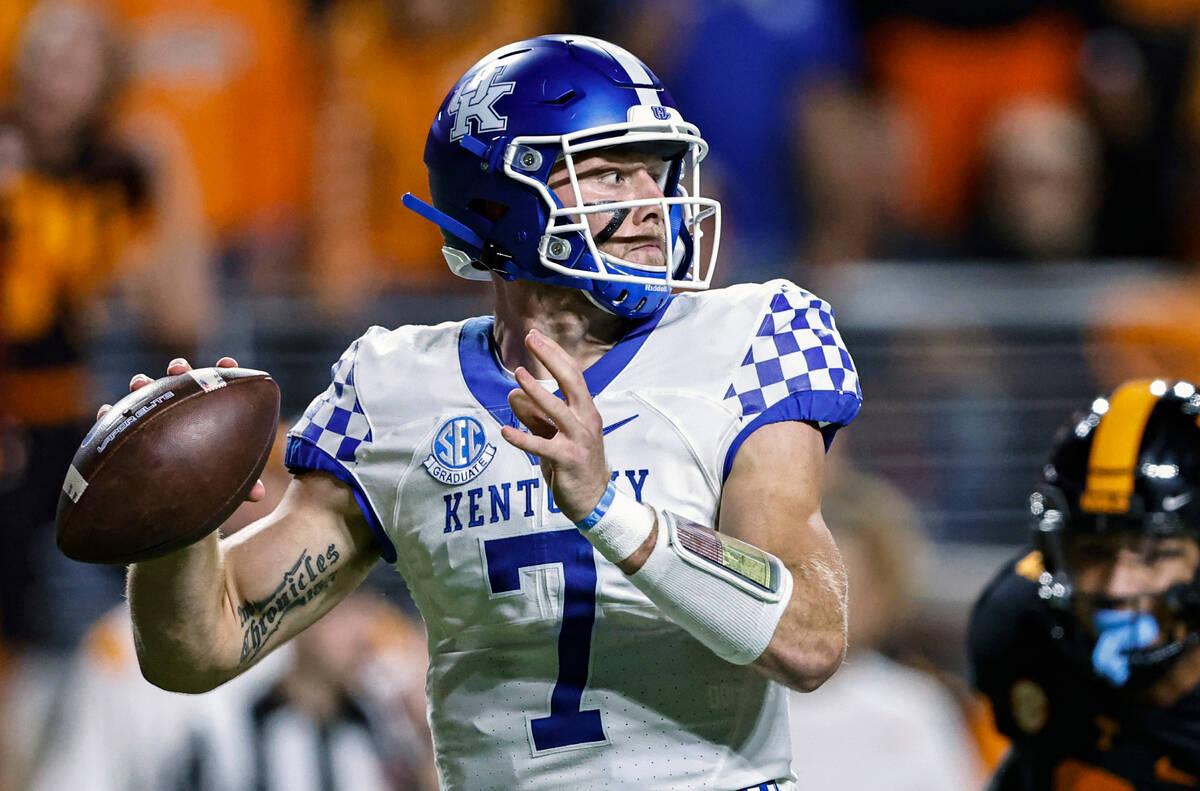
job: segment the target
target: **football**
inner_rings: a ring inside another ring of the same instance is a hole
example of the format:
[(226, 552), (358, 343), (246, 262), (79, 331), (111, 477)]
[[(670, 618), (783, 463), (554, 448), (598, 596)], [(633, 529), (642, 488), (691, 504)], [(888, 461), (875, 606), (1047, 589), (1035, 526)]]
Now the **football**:
[(156, 380), (132, 392), (115, 404), (88, 432), (68, 469), (58, 504), (55, 533), (60, 550), (70, 558), (88, 563), (127, 564), (157, 557), (199, 540), (220, 526), (246, 498), (269, 458), (278, 424), (280, 393), (276, 382), (266, 372), (241, 368), (203, 368)]

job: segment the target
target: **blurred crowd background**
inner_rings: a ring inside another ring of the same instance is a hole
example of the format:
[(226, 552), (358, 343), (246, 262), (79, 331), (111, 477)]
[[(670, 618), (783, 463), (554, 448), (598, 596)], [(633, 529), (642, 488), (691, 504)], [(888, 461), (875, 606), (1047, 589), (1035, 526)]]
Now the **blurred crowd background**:
[[(401, 582), (387, 571), (287, 651), (210, 697), (172, 696), (147, 687), (138, 674), (121, 602), (121, 570), (72, 564), (54, 549), (52, 519), (65, 468), (100, 403), (120, 398), (135, 370), (158, 374), (175, 355), (205, 363), (229, 353), (281, 382), (284, 416), (295, 416), (327, 382), (328, 366), (367, 325), (439, 321), (488, 312), (488, 290), (453, 278), (442, 261), (437, 230), (400, 206), (404, 191), (429, 196), (421, 157), (427, 128), (445, 92), (470, 64), (495, 47), (528, 35), (563, 31), (598, 35), (629, 47), (653, 68), (712, 145), (705, 181), (727, 210), (717, 282), (791, 278), (830, 301), (860, 370), (866, 402), (860, 419), (836, 441), (825, 511), (851, 573), (851, 657), (836, 678), (792, 708), (798, 772), (809, 788), (973, 789), (1004, 748), (965, 684), (962, 633), (969, 604), (987, 578), (1027, 537), (1024, 504), (1057, 424), (1092, 396), (1131, 376), (1200, 377), (1200, 0), (2, 0), (0, 7), (0, 787), (7, 790), (432, 789), (423, 707), (424, 638)], [(276, 458), (269, 476), (278, 495), (284, 475)]]

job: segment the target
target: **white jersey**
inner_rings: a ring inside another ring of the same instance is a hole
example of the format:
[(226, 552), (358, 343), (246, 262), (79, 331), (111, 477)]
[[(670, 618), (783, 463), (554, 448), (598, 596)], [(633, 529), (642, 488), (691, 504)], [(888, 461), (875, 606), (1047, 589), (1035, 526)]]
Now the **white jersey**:
[[(327, 470), (352, 486), (379, 539), (383, 557), (403, 574), (428, 625), (430, 661), (427, 690), (440, 777), (444, 790), (709, 789), (732, 791), (790, 777), (786, 690), (749, 667), (728, 664), (664, 616), (615, 566), (603, 559), (555, 505), (534, 458), (504, 442), (499, 428), (517, 424), (506, 400), (515, 380), (499, 363), (491, 341), (490, 317), (428, 327), (372, 328), (333, 367), (333, 383), (289, 433), (288, 467)], [(603, 420), (606, 453), (616, 485), (629, 495), (704, 524), (716, 525), (721, 488), (742, 442), (756, 427), (780, 420), (807, 420), (821, 426), (827, 440), (857, 414), (861, 401), (857, 376), (826, 302), (784, 280), (676, 296), (664, 311), (635, 329), (584, 373)]]

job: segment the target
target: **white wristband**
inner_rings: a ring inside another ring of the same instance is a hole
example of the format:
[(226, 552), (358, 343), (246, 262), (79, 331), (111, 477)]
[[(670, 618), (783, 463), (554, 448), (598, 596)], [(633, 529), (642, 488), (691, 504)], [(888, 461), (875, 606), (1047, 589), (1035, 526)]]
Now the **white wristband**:
[(659, 531), (654, 549), (640, 570), (628, 578), (672, 620), (726, 661), (741, 665), (754, 661), (765, 651), (790, 600), (793, 584), (792, 575), (779, 559), (761, 550), (664, 511), (658, 511)]
[(619, 563), (630, 556), (644, 544), (653, 529), (655, 521), (654, 511), (649, 507), (638, 502), (632, 497), (617, 490), (614, 484), (610, 483), (596, 508), (590, 515), (576, 524), (582, 533), (604, 558), (614, 563)]

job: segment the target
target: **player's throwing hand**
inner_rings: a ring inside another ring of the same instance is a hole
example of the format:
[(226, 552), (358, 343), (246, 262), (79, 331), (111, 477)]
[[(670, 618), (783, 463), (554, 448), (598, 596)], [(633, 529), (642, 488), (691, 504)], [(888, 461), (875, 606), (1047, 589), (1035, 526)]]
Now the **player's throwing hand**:
[[(171, 376), (185, 373), (193, 368), (183, 357), (173, 359), (167, 366), (166, 375)], [(155, 380), (143, 373), (138, 373), (132, 377), (129, 386), (130, 392), (135, 391)], [(254, 485), (247, 498), (250, 502), (257, 502), (262, 500), (266, 493), (265, 486), (260, 478)], [(234, 368), (239, 366), (234, 358), (226, 356), (219, 359), (215, 365), (221, 368)], [(102, 404), (97, 411), (96, 419), (98, 420), (106, 414), (111, 408), (112, 404)]]

